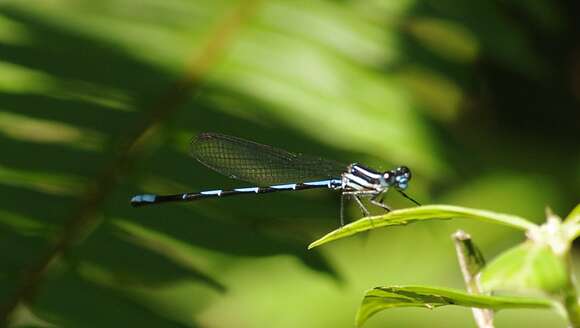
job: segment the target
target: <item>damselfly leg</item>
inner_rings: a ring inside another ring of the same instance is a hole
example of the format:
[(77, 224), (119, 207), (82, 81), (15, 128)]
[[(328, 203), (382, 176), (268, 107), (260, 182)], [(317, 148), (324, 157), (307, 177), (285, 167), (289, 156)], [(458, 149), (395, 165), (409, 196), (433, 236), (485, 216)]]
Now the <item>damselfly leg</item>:
[(379, 193), (378, 193), (370, 198), (370, 202), (374, 205), (380, 207), (386, 211), (389, 212), (391, 211), (391, 208), (385, 204), (384, 203), (384, 197), (388, 190), (389, 189), (385, 189), (385, 190)]

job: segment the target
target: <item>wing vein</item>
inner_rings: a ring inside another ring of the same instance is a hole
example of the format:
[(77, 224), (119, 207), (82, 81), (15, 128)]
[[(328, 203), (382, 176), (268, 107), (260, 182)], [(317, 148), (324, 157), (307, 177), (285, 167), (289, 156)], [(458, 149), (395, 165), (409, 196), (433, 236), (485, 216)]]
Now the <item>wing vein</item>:
[(214, 133), (202, 133), (191, 141), (191, 154), (198, 161), (212, 170), (229, 177), (261, 185), (266, 185), (278, 183), (297, 182), (320, 179), (337, 178), (348, 166), (341, 163), (312, 156), (292, 153), (284, 150), (235, 137)]

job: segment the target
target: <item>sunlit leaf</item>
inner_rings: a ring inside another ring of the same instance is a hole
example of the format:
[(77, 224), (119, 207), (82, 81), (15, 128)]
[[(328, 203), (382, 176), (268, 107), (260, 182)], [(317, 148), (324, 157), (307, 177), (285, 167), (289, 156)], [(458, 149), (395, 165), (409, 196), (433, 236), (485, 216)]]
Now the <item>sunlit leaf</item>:
[(568, 279), (566, 264), (564, 259), (560, 256), (556, 255), (548, 245), (544, 244), (538, 244), (531, 241), (527, 241), (501, 254), (486, 266), (481, 275), (481, 283), (483, 288), (489, 290), (501, 290), (527, 292), (537, 292), (556, 293), (566, 286)]
[(578, 204), (567, 216), (564, 221), (564, 228), (569, 237), (570, 241), (574, 240), (580, 236), (580, 204)]
[(404, 307), (421, 307), (429, 309), (447, 305), (455, 305), (467, 307), (471, 307), (484, 308), (496, 310), (512, 308), (551, 308), (553, 304), (549, 300), (515, 297), (476, 295), (470, 294), (466, 292), (452, 289), (423, 286), (391, 286), (389, 287), (377, 287), (368, 291), (365, 295), (356, 317), (356, 326), (360, 327), (372, 316), (380, 311), (393, 308)]
[(580, 221), (580, 204), (578, 204), (568, 215), (565, 219), (565, 222), (571, 222), (579, 223)]
[(356, 221), (331, 232), (310, 244), (309, 249), (319, 246), (325, 243), (361, 232), (386, 226), (392, 226), (403, 225), (428, 220), (440, 220), (456, 218), (463, 218), (477, 220), (497, 224), (509, 226), (516, 229), (527, 230), (536, 227), (536, 225), (520, 217), (516, 216), (488, 211), (445, 205), (428, 205), (417, 207), (392, 211), (384, 215), (367, 217)]

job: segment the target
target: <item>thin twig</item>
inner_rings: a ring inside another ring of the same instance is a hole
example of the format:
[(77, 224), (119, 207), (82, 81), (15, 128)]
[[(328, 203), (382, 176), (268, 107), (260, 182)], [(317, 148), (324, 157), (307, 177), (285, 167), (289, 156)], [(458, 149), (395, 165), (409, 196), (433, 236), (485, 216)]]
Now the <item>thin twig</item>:
[(566, 288), (564, 288), (563, 303), (568, 319), (569, 323), (569, 327), (575, 328), (580, 327), (580, 307), (578, 303), (577, 283), (572, 267), (572, 260), (569, 252), (566, 256), (566, 259), (568, 271), (568, 280)]
[(128, 134), (123, 138), (119, 148), (115, 153), (118, 154), (102, 171), (85, 191), (78, 204), (78, 210), (74, 211), (60, 233), (44, 255), (39, 260), (24, 271), (21, 283), (9, 300), (0, 307), (0, 327), (7, 326), (10, 317), (16, 307), (23, 301), (32, 301), (50, 265), (64, 253), (85, 237), (100, 223), (101, 219), (97, 214), (106, 197), (117, 184), (120, 178), (125, 175), (142, 152), (143, 146), (155, 131), (185, 103), (193, 90), (201, 84), (205, 75), (217, 62), (228, 47), (232, 43), (235, 32), (249, 19), (256, 10), (259, 0), (244, 0), (231, 12), (225, 15), (209, 38), (209, 41), (199, 56), (195, 56), (191, 61), (182, 79), (177, 81), (155, 102), (142, 112), (149, 114), (147, 118), (138, 122)]
[[(485, 261), (481, 253), (474, 244), (471, 239), (470, 235), (461, 230), (457, 230), (452, 236), (455, 245), (460, 267), (468, 292), (472, 294), (482, 294), (482, 291), (479, 285), (478, 278), (478, 274), (485, 265)], [(489, 309), (472, 308), (473, 315), (477, 325), (480, 328), (493, 328), (493, 311)]]

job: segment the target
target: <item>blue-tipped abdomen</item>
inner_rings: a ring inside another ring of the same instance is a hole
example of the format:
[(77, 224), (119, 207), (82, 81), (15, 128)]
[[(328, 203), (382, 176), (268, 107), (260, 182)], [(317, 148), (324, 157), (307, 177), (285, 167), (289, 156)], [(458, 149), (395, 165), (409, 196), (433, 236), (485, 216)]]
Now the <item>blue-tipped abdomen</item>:
[(156, 199), (156, 195), (150, 194), (140, 194), (142, 195), (137, 195), (131, 198), (131, 205), (134, 206), (140, 206), (155, 203)]

